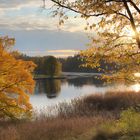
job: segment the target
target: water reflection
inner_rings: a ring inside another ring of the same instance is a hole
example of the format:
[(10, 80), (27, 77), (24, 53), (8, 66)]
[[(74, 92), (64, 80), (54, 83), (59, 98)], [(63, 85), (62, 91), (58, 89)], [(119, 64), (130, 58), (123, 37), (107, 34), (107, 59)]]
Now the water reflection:
[(46, 80), (46, 82), (44, 82), (45, 92), (48, 98), (53, 98), (57, 97), (61, 90), (61, 81), (59, 80)]
[(47, 79), (43, 80), (38, 80), (36, 81), (36, 85), (35, 94), (41, 93), (45, 93), (48, 98), (54, 98), (58, 96), (61, 90), (61, 80), (54, 80), (50, 79)]
[(76, 88), (80, 88), (86, 85), (92, 85), (98, 87), (99, 85), (99, 87), (103, 86), (103, 81), (100, 80), (92, 77), (77, 77), (79, 78), (65, 79), (62, 80), (58, 79), (48, 79), (36, 80), (35, 94), (45, 93), (46, 94), (48, 98), (53, 98), (58, 96), (61, 91), (61, 86), (68, 84), (68, 86), (74, 86)]
[[(58, 79), (44, 79), (36, 80), (35, 93), (35, 95), (46, 94), (47, 98), (50, 99), (58, 97), (61, 94), (65, 94), (66, 97), (69, 94), (67, 93), (71, 93), (71, 95), (76, 94), (74, 95), (79, 94), (84, 92), (86, 93), (87, 91), (91, 93), (91, 92), (95, 92), (95, 91), (100, 89), (98, 88), (94, 88), (99, 86), (103, 86), (103, 81), (96, 79), (92, 77), (77, 77), (79, 78), (65, 79), (62, 80)], [(86, 89), (88, 88), (89, 90)]]
[(75, 78), (59, 80), (49, 80), (45, 79), (39, 80), (36, 81), (35, 93), (31, 96), (30, 100), (34, 108), (42, 108), (46, 106), (49, 106), (57, 104), (60, 102), (67, 101), (69, 101), (73, 99), (85, 96), (92, 94), (97, 94), (95, 93), (103, 94), (107, 92), (108, 91), (112, 91), (116, 90), (120, 91), (125, 90), (131, 90), (136, 92), (140, 91), (140, 84), (136, 84), (131, 86), (129, 84), (128, 86), (123, 84), (117, 85), (108, 85), (104, 86), (103, 83), (103, 81), (96, 79), (92, 77), (79, 77)]
[(87, 77), (89, 78), (85, 77), (79, 77), (75, 78), (69, 79), (67, 81), (69, 85), (72, 85), (76, 87), (83, 87), (85, 85), (93, 85), (98, 87), (99, 86), (103, 86), (104, 82), (103, 80), (99, 79), (98, 79), (95, 77)]
[(120, 90), (124, 89), (127, 90), (132, 90), (136, 92), (140, 91), (140, 84), (137, 84), (130, 86), (123, 87), (126, 85), (122, 85), (124, 84), (117, 86), (116, 84), (115, 89), (114, 86), (115, 85), (108, 85), (104, 86), (103, 84), (104, 82), (102, 80), (94, 78), (95, 77), (76, 77), (78, 78), (66, 79), (61, 80), (59, 79), (54, 79), (56, 80), (51, 79), (47, 79), (37, 80), (36, 83), (35, 93), (36, 95), (45, 94), (49, 99), (58, 97), (59, 96), (62, 94), (65, 96), (67, 96), (68, 93), (73, 94), (79, 94), (85, 92), (90, 93), (88, 92), (93, 93), (97, 92), (100, 93), (104, 92), (109, 89), (109, 90), (116, 89)]

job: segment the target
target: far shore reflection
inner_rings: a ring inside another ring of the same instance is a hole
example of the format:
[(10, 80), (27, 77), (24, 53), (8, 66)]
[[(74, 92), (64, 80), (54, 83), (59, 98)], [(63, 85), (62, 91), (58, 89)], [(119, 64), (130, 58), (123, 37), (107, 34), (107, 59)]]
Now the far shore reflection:
[(122, 85), (124, 84), (118, 85), (107, 85), (105, 86), (102, 81), (93, 77), (76, 77), (78, 78), (64, 79), (62, 80), (58, 79), (52, 80), (54, 79), (44, 79), (36, 80), (35, 92), (34, 93), (31, 97), (30, 99), (32, 104), (34, 108), (45, 108), (43, 107), (54, 105), (64, 101), (69, 101), (73, 99), (78, 98), (92, 94), (103, 94), (108, 91), (121, 90), (119, 91), (126, 90), (132, 90), (136, 92), (140, 91), (140, 86), (139, 84), (135, 84), (130, 86)]
[(48, 98), (54, 98), (58, 96), (61, 90), (61, 80), (46, 79), (42, 79), (44, 80), (38, 80), (36, 81), (36, 85), (35, 94), (41, 93), (45, 93)]

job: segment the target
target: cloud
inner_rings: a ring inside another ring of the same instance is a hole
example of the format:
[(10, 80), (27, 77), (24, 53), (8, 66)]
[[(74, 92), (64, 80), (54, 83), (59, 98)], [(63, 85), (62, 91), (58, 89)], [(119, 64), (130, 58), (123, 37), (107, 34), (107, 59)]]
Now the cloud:
[(0, 14), (1, 20), (0, 27), (4, 29), (17, 30), (43, 30), (41, 29), (48, 30), (59, 30), (57, 29), (61, 28), (61, 30), (72, 32), (84, 32), (84, 26), (86, 25), (86, 21), (80, 18), (74, 18), (70, 15), (68, 20), (66, 21), (64, 25), (60, 27), (58, 23), (59, 22), (59, 18), (58, 17), (54, 18), (51, 17), (50, 10), (46, 10), (52, 6), (52, 2), (50, 0), (46, 0), (47, 9), (42, 11), (41, 9), (42, 1), (43, 0), (8, 0), (10, 1), (1, 0), (0, 9)]
[(23, 53), (30, 56), (45, 56), (52, 55), (56, 57), (64, 57), (73, 56), (79, 52), (80, 51), (72, 50), (51, 50), (49, 51), (22, 51), (22, 53)]
[(31, 14), (24, 16), (26, 15), (17, 15), (14, 17), (7, 17), (3, 16), (0, 25), (0, 27), (4, 29), (18, 30), (43, 30), (41, 29), (48, 30), (58, 30), (60, 29), (65, 31), (74, 32), (85, 32), (84, 29), (86, 22), (78, 17), (75, 21), (75, 19), (71, 17), (69, 19), (64, 25), (60, 26), (59, 27), (59, 23), (58, 25), (59, 20), (58, 18), (54, 18), (47, 16), (47, 17), (43, 15), (40, 13), (33, 13), (35, 14)]
[[(70, 15), (69, 19), (61, 27), (58, 25), (59, 19), (58, 17), (54, 18), (53, 19), (50, 15), (50, 10), (43, 10), (43, 12), (41, 8), (42, 2), (42, 0), (6, 0), (0, 0), (0, 16), (1, 20), (0, 25), (0, 35), (8, 35), (11, 37), (15, 37), (16, 41), (15, 49), (32, 56), (39, 55), (43, 56), (44, 55), (53, 55), (57, 57), (61, 56), (65, 57), (67, 56), (74, 55), (79, 50), (85, 49), (88, 42), (89, 41), (87, 37), (84, 33), (84, 27), (86, 23), (83, 19), (79, 18), (74, 18)], [(52, 3), (48, 0), (47, 1), (47, 8), (51, 7)]]
[(6, 0), (8, 1), (4, 0), (1, 0), (0, 3), (1, 3), (0, 6), (1, 9), (19, 9), (23, 7), (40, 6), (38, 5), (42, 3), (40, 0), (35, 1), (37, 0), (23, 0), (25, 1), (21, 0)]
[(20, 51), (29, 55), (36, 55), (40, 54), (43, 55), (43, 53), (48, 54), (62, 54), (66, 53), (70, 55), (76, 54), (78, 50), (86, 49), (87, 48), (86, 45), (89, 41), (88, 37), (84, 34), (79, 32), (75, 32), (77, 33), (55, 30), (57, 31), (51, 30), (18, 30), (0, 29), (1, 30), (0, 35), (3, 36), (7, 35), (10, 37), (15, 37), (16, 41), (15, 47), (14, 48)]
[(73, 55), (65, 54), (58, 54), (60, 55), (57, 54), (53, 56), (56, 56), (54, 57), (61, 58), (65, 58), (70, 56), (74, 56), (74, 53)]
[(64, 50), (51, 50), (47, 51), (48, 55), (52, 55), (58, 57), (64, 57), (73, 56), (77, 54), (78, 54), (79, 50), (71, 50), (68, 49)]
[(50, 50), (46, 52), (50, 53), (76, 53), (80, 51), (78, 50)]

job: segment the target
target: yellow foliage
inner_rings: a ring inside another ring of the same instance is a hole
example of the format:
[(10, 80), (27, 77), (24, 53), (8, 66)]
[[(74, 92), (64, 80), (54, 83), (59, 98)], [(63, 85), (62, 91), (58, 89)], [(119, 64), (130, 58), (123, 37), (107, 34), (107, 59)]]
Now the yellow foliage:
[[(55, 15), (59, 15), (60, 11), (64, 13), (60, 20), (62, 20), (65, 15), (68, 15), (65, 9), (67, 9), (81, 15), (80, 17), (85, 19), (88, 23), (85, 28), (85, 30), (93, 30), (94, 34), (91, 38), (90, 48), (86, 50), (81, 52), (82, 59), (86, 61), (84, 66), (93, 68), (97, 68), (106, 74), (102, 77), (110, 80), (110, 81), (118, 79), (122, 81), (135, 81), (140, 82), (135, 76), (134, 78), (134, 73), (139, 72), (140, 68), (140, 17), (140, 1), (128, 0), (130, 1), (122, 0), (108, 0), (110, 1), (104, 0), (77, 0), (73, 1), (69, 0), (52, 0), (55, 4), (56, 8)], [(108, 65), (103, 69), (101, 69), (101, 63), (104, 63), (104, 65)]]
[(2, 117), (19, 118), (24, 116), (31, 111), (32, 107), (30, 103), (29, 102), (29, 98), (28, 94), (32, 93), (34, 88), (34, 81), (31, 73), (32, 73), (35, 67), (35, 65), (33, 62), (29, 61), (25, 61), (18, 59), (14, 58), (14, 57), (11, 52), (7, 50), (10, 45), (14, 45), (14, 39), (11, 39), (7, 37), (1, 37), (0, 40), (0, 118)]

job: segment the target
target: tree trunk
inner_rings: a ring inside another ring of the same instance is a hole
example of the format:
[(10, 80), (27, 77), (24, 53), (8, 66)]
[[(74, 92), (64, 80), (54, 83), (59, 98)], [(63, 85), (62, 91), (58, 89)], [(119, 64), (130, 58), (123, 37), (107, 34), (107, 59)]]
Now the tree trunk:
[(125, 7), (130, 19), (131, 25), (132, 28), (135, 34), (135, 38), (139, 49), (140, 49), (140, 39), (139, 34), (137, 30), (133, 16), (128, 5), (126, 0), (123, 0), (124, 4)]

